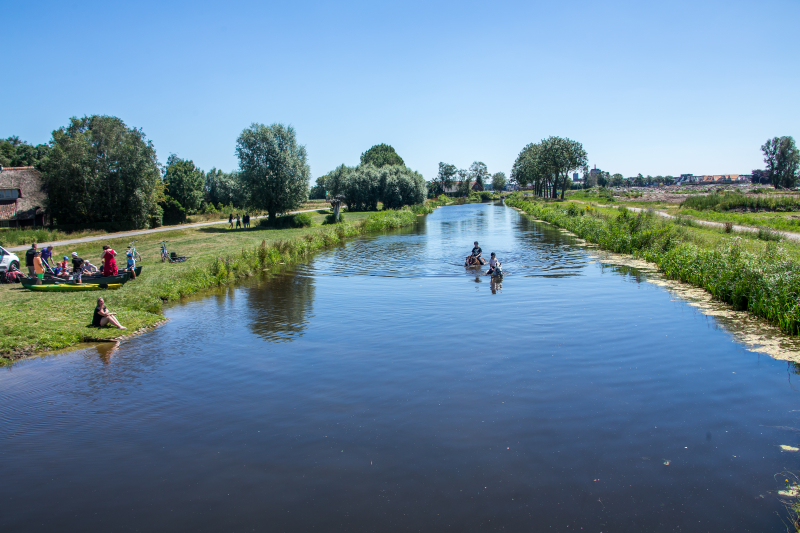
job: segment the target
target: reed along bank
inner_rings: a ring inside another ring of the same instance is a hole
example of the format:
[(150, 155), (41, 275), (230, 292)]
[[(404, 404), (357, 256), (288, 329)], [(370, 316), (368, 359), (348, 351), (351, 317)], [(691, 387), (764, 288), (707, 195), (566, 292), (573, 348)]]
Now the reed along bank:
[[(343, 243), (346, 239), (412, 225), (418, 217), (410, 208), (367, 213), (345, 213), (346, 222), (312, 227), (292, 227), (288, 224), (279, 229), (259, 226), (246, 230), (229, 230), (223, 227), (179, 229), (174, 232), (141, 235), (136, 245), (143, 256), (143, 275), (126, 283), (121, 289), (60, 294), (31, 292), (16, 284), (0, 286), (0, 366), (37, 352), (65, 348), (92, 339), (110, 339), (155, 325), (165, 318), (161, 315), (163, 304), (264, 271), (303, 261), (316, 251)], [(114, 328), (89, 328), (97, 297), (103, 297), (107, 306), (129, 330), (124, 333)], [(191, 257), (186, 263), (169, 264), (161, 262), (158, 247), (161, 240), (168, 240), (170, 249)], [(56, 247), (56, 253), (65, 255), (74, 250), (82, 257), (93, 258), (104, 242)], [(111, 234), (108, 242), (123, 260), (127, 239), (114, 240)], [(321, 212), (307, 222), (318, 224), (326, 218)]]
[(741, 237), (728, 236), (711, 240), (699, 237), (694, 229), (673, 221), (668, 221), (647, 212), (635, 214), (623, 207), (616, 210), (600, 210), (572, 202), (552, 203), (528, 199), (515, 193), (506, 200), (507, 205), (517, 208), (535, 218), (565, 229), (605, 250), (632, 255), (656, 264), (666, 277), (695, 285), (708, 291), (714, 298), (765, 319), (790, 335), (800, 335), (800, 262), (779, 243), (768, 242), (751, 245)]

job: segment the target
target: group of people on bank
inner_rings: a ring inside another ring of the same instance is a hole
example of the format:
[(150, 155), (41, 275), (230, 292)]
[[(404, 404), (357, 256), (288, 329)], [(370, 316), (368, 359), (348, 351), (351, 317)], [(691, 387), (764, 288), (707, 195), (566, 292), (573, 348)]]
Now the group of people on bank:
[(250, 215), (245, 213), (242, 217), (237, 213), (234, 220), (234, 214), (232, 212), (229, 216), (229, 229), (234, 229), (234, 222), (235, 220), (235, 228), (250, 228)]
[[(71, 280), (75, 283), (81, 283), (83, 274), (91, 274), (99, 272), (106, 276), (114, 276), (119, 274), (116, 258), (117, 253), (108, 245), (103, 245), (103, 251), (100, 257), (102, 264), (99, 268), (88, 261), (78, 256), (77, 252), (71, 252), (71, 262), (69, 256), (63, 256), (62, 262), (53, 257), (53, 246), (48, 246), (40, 250), (34, 242), (24, 255), (29, 277), (43, 279), (46, 271), (57, 277)], [(128, 251), (125, 270), (133, 273), (135, 266), (135, 261), (131, 252)]]
[[(478, 241), (474, 241), (474, 246), (470, 254), (465, 258), (465, 266), (469, 267), (481, 265), (485, 265), (486, 261), (482, 256), (482, 250), (479, 245)], [(502, 267), (499, 261), (497, 260), (495, 252), (491, 252), (490, 256), (489, 265), (490, 268), (483, 274), (495, 277), (502, 276)]]

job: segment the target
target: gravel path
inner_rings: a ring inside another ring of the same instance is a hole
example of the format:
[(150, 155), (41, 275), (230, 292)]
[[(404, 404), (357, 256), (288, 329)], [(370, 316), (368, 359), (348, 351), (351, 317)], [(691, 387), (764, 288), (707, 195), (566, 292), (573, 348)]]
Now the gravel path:
[[(187, 224), (174, 226), (169, 226), (146, 230), (139, 230), (105, 234), (75, 239), (50, 242), (41, 243), (37, 243), (39, 249), (48, 246), (63, 246), (104, 240), (108, 240), (147, 234), (180, 230), (191, 228), (208, 226), (220, 224), (228, 224), (227, 219), (217, 221)], [(13, 252), (27, 250), (31, 245), (20, 245), (22, 246), (7, 247), (6, 250)], [(292, 214), (308, 212), (316, 212), (316, 209), (308, 210), (294, 211), (285, 214)], [(251, 219), (265, 218), (265, 216), (251, 217)]]
[[(724, 223), (701, 220), (693, 217), (690, 218), (699, 225), (716, 228), (720, 229), (724, 227)], [(796, 233), (774, 230), (770, 229), (768, 230), (778, 234), (783, 238), (796, 241), (800, 241), (800, 234)], [(758, 233), (759, 228), (747, 226), (733, 225), (733, 231), (738, 232), (743, 232)], [(661, 217), (669, 219), (674, 219), (677, 218), (673, 215), (659, 211), (654, 210), (653, 213)], [(646, 209), (640, 208), (626, 207), (629, 211), (639, 212), (646, 211)], [(604, 207), (612, 207), (616, 208), (618, 206), (601, 206)], [(767, 228), (760, 228), (762, 229), (769, 229)]]

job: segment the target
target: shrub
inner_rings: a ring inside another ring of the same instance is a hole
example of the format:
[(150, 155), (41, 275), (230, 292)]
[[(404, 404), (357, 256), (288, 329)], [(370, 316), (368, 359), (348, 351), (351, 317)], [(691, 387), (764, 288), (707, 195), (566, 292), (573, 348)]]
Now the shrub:
[[(330, 224), (335, 224), (336, 222), (334, 218), (334, 214), (330, 212), (325, 218), (323, 224), (327, 225)], [(339, 223), (343, 223), (345, 221), (345, 217), (344, 213), (340, 210), (339, 217)]]
[(417, 204), (409, 207), (412, 212), (416, 214), (429, 214), (433, 212), (433, 208), (425, 204)]
[(731, 222), (724, 222), (724, 232), (727, 233), (732, 233), (733, 231), (733, 223)]
[(416, 220), (416, 215), (412, 212), (408, 210), (386, 210), (371, 215), (366, 219), (363, 225), (364, 231), (370, 232), (398, 228), (409, 225)]
[(313, 225), (313, 223), (311, 215), (307, 213), (299, 213), (292, 215), (285, 215), (276, 218), (274, 223), (270, 223), (267, 217), (260, 219), (259, 224), (260, 227), (277, 229), (309, 227)]
[(781, 237), (780, 233), (766, 229), (762, 228), (758, 230), (757, 237), (758, 239), (766, 241), (780, 241)]
[(583, 209), (579, 207), (576, 203), (570, 202), (567, 207), (567, 214), (572, 217), (579, 216), (583, 215)]

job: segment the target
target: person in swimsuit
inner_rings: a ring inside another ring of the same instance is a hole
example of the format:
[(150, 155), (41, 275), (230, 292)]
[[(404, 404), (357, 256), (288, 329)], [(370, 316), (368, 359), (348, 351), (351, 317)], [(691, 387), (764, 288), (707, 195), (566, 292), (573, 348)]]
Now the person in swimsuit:
[(92, 322), (92, 327), (104, 327), (110, 323), (117, 327), (119, 329), (124, 330), (128, 328), (122, 326), (116, 317), (116, 313), (111, 313), (104, 304), (103, 298), (98, 298), (96, 307), (94, 311)]

